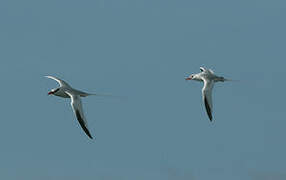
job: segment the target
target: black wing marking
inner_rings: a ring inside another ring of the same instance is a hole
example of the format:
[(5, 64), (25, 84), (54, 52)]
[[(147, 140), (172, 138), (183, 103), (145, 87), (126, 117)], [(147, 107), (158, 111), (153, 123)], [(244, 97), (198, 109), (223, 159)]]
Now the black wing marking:
[(203, 72), (206, 70), (204, 67), (200, 67), (200, 71)]
[(93, 138), (90, 133), (86, 126), (85, 125), (84, 121), (81, 116), (79, 111), (78, 110), (74, 110), (76, 111), (76, 115), (77, 119), (79, 122), (82, 128), (89, 138), (93, 139)]
[(206, 97), (204, 97), (204, 101), (206, 110), (209, 118), (210, 120), (211, 122), (212, 120), (212, 114), (211, 109), (209, 105)]

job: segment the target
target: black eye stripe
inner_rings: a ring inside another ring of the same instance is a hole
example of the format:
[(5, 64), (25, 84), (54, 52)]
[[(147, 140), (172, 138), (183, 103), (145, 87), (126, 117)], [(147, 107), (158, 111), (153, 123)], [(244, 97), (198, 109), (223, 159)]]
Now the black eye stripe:
[(54, 93), (55, 93), (60, 90), (58, 89), (60, 88), (56, 89), (55, 88)]

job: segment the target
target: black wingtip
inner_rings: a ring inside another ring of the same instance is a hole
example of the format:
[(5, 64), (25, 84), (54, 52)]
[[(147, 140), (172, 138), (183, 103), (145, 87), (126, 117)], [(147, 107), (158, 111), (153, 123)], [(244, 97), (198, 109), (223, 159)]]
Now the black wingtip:
[(90, 139), (94, 139), (93, 138), (92, 136), (87, 134)]
[(207, 112), (207, 114), (211, 122), (212, 122), (212, 114), (211, 109), (208, 103), (206, 98), (204, 98), (205, 107)]
[(85, 127), (84, 121), (81, 116), (79, 111), (77, 109), (76, 112), (76, 116), (80, 124), (80, 125), (86, 134), (90, 139), (94, 139), (93, 138), (90, 133), (86, 126)]

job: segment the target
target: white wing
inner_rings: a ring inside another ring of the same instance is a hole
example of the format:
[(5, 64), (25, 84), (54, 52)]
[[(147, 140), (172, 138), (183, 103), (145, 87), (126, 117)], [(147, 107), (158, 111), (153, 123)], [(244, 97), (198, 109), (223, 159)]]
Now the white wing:
[(208, 70), (213, 74), (214, 74), (214, 71), (211, 69)]
[(210, 120), (211, 122), (212, 120), (212, 91), (214, 83), (212, 80), (207, 80), (204, 78), (203, 77), (204, 85), (204, 86), (202, 90), (202, 95), (206, 110), (207, 113)]
[(203, 67), (200, 67), (201, 72), (211, 72), (209, 73), (214, 74), (214, 71), (211, 69), (207, 69)]
[(205, 72), (207, 70), (203, 67), (200, 67), (201, 72)]
[(70, 85), (64, 81), (58, 78), (51, 76), (44, 76), (51, 79), (52, 79), (56, 81), (60, 84), (61, 87), (64, 86), (70, 87)]
[(77, 120), (78, 120), (80, 125), (89, 138), (93, 139), (93, 138), (90, 133), (87, 127), (87, 121), (86, 123), (85, 118), (83, 112), (81, 100), (79, 95), (75, 95), (72, 93), (68, 91), (64, 91), (71, 97), (71, 105), (76, 116)]

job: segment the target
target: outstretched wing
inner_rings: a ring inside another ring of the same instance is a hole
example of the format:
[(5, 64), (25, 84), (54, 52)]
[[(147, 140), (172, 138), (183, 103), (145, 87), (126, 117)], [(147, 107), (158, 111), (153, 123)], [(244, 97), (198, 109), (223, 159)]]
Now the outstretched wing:
[(202, 90), (202, 95), (206, 110), (207, 113), (210, 120), (211, 122), (212, 120), (212, 91), (214, 83), (214, 82), (209, 80), (203, 79), (204, 81), (204, 86)]
[(70, 87), (70, 85), (64, 81), (58, 78), (51, 76), (44, 76), (51, 79), (52, 79), (56, 81), (60, 84), (61, 87), (64, 86)]
[(207, 71), (206, 70), (206, 68), (202, 67), (200, 67), (200, 71), (203, 72)]
[(208, 70), (213, 74), (214, 74), (214, 71), (211, 69)]
[(93, 138), (90, 133), (87, 127), (87, 121), (86, 123), (85, 118), (83, 112), (81, 100), (79, 95), (75, 95), (68, 91), (64, 91), (71, 97), (71, 105), (78, 121), (80, 125), (89, 138), (93, 139)]

